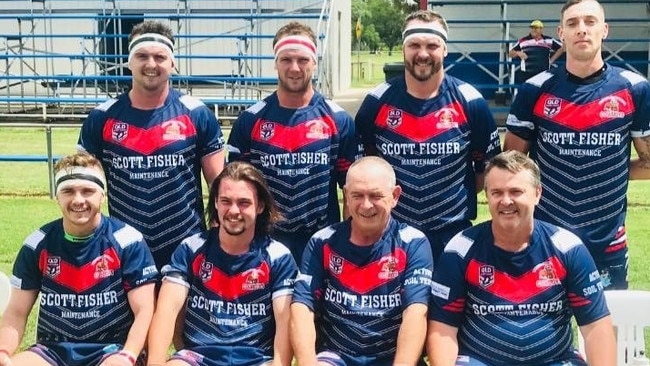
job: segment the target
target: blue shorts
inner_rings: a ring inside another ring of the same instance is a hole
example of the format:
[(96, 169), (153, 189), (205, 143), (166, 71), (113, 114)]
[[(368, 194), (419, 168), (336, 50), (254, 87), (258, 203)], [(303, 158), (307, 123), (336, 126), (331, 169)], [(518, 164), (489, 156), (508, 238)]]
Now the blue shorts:
[(272, 360), (272, 355), (266, 354), (263, 350), (253, 347), (247, 347), (243, 346), (231, 347), (215, 346), (212, 345), (208, 346), (200, 346), (187, 348), (177, 352), (171, 356), (170, 360), (181, 360), (192, 366), (255, 366), (262, 365), (267, 362)]
[(614, 258), (603, 260), (595, 260), (596, 267), (600, 273), (602, 283), (605, 290), (624, 290), (628, 288), (628, 277), (629, 255), (627, 247), (624, 248), (624, 255), (617, 254)]
[[(574, 356), (562, 361), (554, 362), (536, 366), (587, 366), (587, 364), (577, 351), (574, 351), (575, 356)], [(455, 366), (491, 366), (491, 364), (480, 360), (473, 356), (463, 355), (458, 355)], [(534, 365), (524, 364), (527, 366), (532, 366)]]
[[(334, 366), (391, 366), (393, 365), (394, 358), (385, 356), (381, 358), (370, 356), (353, 356), (341, 353), (338, 353), (330, 351), (324, 351), (317, 354), (317, 361)], [(417, 365), (418, 366), (426, 366), (426, 363), (421, 359)]]
[[(28, 351), (32, 352), (38, 355), (52, 366), (88, 366), (97, 365), (101, 362), (103, 358), (112, 353), (119, 351), (124, 346), (117, 344), (80, 343), (66, 342), (46, 344), (36, 344), (29, 347)], [(139, 358), (138, 362), (143, 361)]]

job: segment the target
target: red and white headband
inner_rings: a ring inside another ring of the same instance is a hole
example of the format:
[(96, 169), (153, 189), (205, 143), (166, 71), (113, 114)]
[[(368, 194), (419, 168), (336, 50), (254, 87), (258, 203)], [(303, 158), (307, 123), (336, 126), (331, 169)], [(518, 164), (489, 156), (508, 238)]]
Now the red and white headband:
[(129, 44), (129, 54), (128, 61), (130, 62), (134, 54), (140, 49), (144, 47), (155, 46), (160, 47), (167, 51), (170, 58), (174, 62), (174, 46), (172, 41), (167, 37), (157, 33), (146, 33), (135, 36)]
[(286, 50), (298, 50), (303, 51), (307, 53), (315, 60), (317, 60), (316, 49), (317, 49), (316, 45), (309, 37), (302, 35), (291, 35), (282, 38), (275, 44), (274, 49), (274, 53), (276, 60), (280, 53)]
[(434, 22), (430, 22), (432, 23), (422, 24), (420, 23), (411, 25), (404, 30), (402, 34), (404, 45), (411, 37), (431, 36), (439, 39), (446, 43), (448, 38), (447, 32), (441, 24)]

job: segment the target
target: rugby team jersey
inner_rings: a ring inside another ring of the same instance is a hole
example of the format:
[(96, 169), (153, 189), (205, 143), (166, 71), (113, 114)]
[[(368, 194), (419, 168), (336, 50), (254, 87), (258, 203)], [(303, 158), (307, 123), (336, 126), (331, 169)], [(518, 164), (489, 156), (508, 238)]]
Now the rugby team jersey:
[(231, 255), (223, 251), (219, 243), (217, 227), (209, 231), (187, 238), (174, 252), (171, 263), (162, 268), (164, 279), (183, 284), (189, 289), (184, 330), (184, 341), (187, 348), (213, 345), (217, 346), (248, 347), (264, 350), (266, 355), (273, 356), (273, 342), (275, 334), (275, 320), (271, 301), (280, 296), (291, 296), (293, 289), (293, 283), (297, 275), (297, 267), (288, 249), (280, 243), (267, 237), (255, 238), (248, 253), (240, 255)]
[(434, 273), (432, 288), (432, 301), (429, 311), (429, 318), (458, 328), (459, 354), (474, 356), (495, 366), (532, 365), (544, 365), (572, 358), (572, 332), (570, 319), (573, 313), (579, 326), (591, 323), (609, 314), (605, 301), (600, 276), (589, 253), (578, 237), (564, 229), (535, 219), (534, 228), (527, 249), (514, 253), (503, 250), (495, 245), (490, 221), (479, 224), (456, 235), (447, 245)]
[(150, 110), (142, 110), (132, 107), (127, 93), (100, 105), (91, 112), (82, 127), (78, 143), (80, 148), (96, 156), (102, 163), (106, 175), (108, 187), (108, 204), (110, 215), (131, 225), (144, 234), (159, 269), (168, 262), (173, 251), (183, 239), (205, 228), (201, 181), (201, 158), (224, 149), (224, 139), (219, 124), (214, 115), (200, 100), (172, 89), (163, 106)]
[(499, 134), (487, 103), (475, 88), (449, 75), (445, 75), (437, 96), (426, 101), (407, 94), (404, 76), (400, 76), (380, 85), (365, 98), (356, 116), (355, 120), (366, 154), (380, 156), (389, 162), (396, 172), (397, 180), (403, 191), (396, 208), (392, 212), (395, 218), (428, 233), (462, 222), (466, 222), (476, 218), (476, 190), (475, 173), (482, 173), (487, 160), (500, 152)]
[(430, 245), (422, 232), (392, 219), (379, 241), (370, 246), (357, 246), (350, 242), (350, 219), (318, 231), (309, 241), (295, 286), (293, 302), (304, 304), (320, 317), (317, 322), (317, 330), (320, 343), (316, 351), (330, 350), (351, 356), (374, 354), (380, 360), (394, 360), (397, 338), (402, 319), (402, 311), (410, 305), (417, 303), (428, 304), (433, 265)]
[(149, 249), (140, 233), (130, 226), (108, 217), (102, 217), (102, 221), (90, 239), (82, 243), (71, 242), (64, 238), (62, 218), (45, 225), (27, 237), (17, 256), (13, 269), (12, 285), (23, 290), (40, 290), (40, 302), (37, 326), (37, 342), (44, 344), (66, 342), (95, 343), (112, 343), (125, 344), (134, 316), (127, 299), (128, 291), (142, 285), (155, 282), (158, 278), (158, 273)]
[(276, 225), (276, 230), (285, 233), (311, 233), (341, 220), (337, 191), (337, 182), (341, 188), (345, 183), (345, 177), (350, 164), (357, 158), (359, 151), (352, 119), (341, 107), (316, 92), (307, 106), (297, 109), (280, 107), (276, 92), (261, 101), (247, 109), (234, 124), (228, 140), (229, 161), (242, 160), (251, 163), (261, 171), (266, 179), (273, 196), (285, 219)]
[(523, 85), (511, 107), (507, 122), (508, 131), (530, 143), (530, 156), (540, 165), (543, 190), (541, 200), (535, 211), (536, 217), (568, 229), (580, 236), (596, 260), (601, 260), (606, 255), (624, 255), (626, 243), (625, 222), (631, 138), (650, 135), (650, 85), (646, 79), (635, 73), (608, 65), (600, 76), (583, 82), (568, 74), (564, 67), (559, 67), (531, 78)]

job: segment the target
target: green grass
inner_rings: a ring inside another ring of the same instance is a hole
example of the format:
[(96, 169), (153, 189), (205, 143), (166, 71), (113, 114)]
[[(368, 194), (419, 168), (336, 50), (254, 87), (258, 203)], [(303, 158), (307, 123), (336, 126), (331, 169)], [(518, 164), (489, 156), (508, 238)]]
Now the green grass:
[(357, 51), (353, 51), (351, 56), (352, 68), (352, 82), (351, 84), (353, 88), (363, 88), (375, 86), (384, 81), (385, 77), (383, 70), (384, 65), (387, 63), (403, 62), (402, 50), (395, 50), (390, 57), (386, 51), (380, 55), (370, 54), (366, 51), (359, 53)]

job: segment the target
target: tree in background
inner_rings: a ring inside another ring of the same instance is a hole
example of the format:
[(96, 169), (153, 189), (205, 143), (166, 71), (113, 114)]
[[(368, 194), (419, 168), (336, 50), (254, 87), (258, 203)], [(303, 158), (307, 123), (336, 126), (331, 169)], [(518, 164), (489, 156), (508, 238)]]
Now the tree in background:
[(401, 31), (406, 14), (413, 10), (417, 9), (417, 3), (411, 0), (352, 0), (352, 25), (353, 39), (357, 40), (355, 32), (357, 19), (361, 16), (362, 26), (361, 44), (371, 51), (376, 51), (380, 48), (382, 43), (387, 47), (390, 55), (395, 46), (401, 42)]

